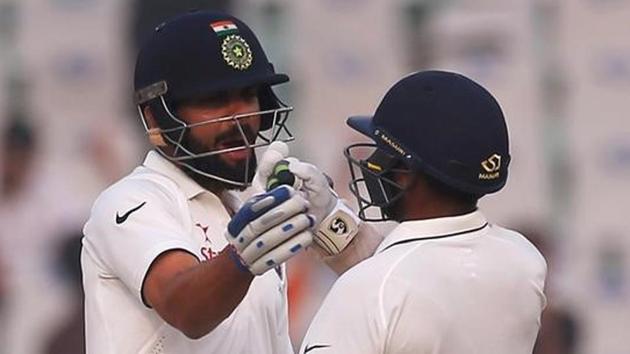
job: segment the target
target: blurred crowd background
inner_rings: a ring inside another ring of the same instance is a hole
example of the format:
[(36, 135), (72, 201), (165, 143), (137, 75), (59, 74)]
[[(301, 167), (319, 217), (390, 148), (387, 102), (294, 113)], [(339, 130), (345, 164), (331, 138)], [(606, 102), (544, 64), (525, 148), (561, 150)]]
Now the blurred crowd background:
[[(97, 193), (141, 162), (148, 147), (132, 104), (133, 63), (139, 43), (165, 18), (191, 8), (228, 10), (246, 21), (258, 35), (277, 69), (290, 75), (292, 81), (276, 90), (283, 99), (295, 107), (290, 124), (298, 140), (291, 145), (294, 155), (317, 164), (335, 178), (338, 192), (348, 198), (348, 170), (342, 151), (347, 144), (361, 139), (344, 126), (347, 115), (372, 113), (385, 91), (404, 74), (423, 69), (436, 68), (462, 72), (483, 84), (498, 98), (506, 115), (511, 137), (512, 161), (508, 185), (501, 194), (484, 198), (481, 205), (492, 222), (518, 229), (537, 244), (549, 262), (548, 307), (544, 314), (536, 354), (630, 354), (627, 335), (630, 324), (630, 116), (630, 0), (147, 0), (0, 0), (0, 354), (83, 353), (82, 295), (79, 261), (81, 229)], [(292, 339), (297, 347), (312, 316), (335, 277), (331, 271), (303, 255), (290, 263), (290, 307)]]

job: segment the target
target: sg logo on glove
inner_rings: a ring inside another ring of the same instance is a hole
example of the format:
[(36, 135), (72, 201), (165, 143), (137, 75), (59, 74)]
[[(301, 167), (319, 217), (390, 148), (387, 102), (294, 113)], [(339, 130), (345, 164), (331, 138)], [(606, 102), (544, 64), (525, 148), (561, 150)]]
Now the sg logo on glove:
[(338, 217), (332, 221), (329, 227), (329, 229), (333, 232), (338, 235), (342, 235), (346, 233), (347, 233), (347, 225), (345, 221), (341, 218)]

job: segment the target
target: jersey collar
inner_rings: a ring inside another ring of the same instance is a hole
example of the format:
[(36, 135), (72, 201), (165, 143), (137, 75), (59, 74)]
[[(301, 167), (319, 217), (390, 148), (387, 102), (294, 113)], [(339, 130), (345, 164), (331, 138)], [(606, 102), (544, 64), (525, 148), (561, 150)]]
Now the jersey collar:
[(377, 249), (376, 253), (379, 253), (396, 244), (430, 239), (441, 238), (460, 235), (477, 231), (487, 227), (488, 223), (486, 219), (479, 210), (464, 215), (421, 220), (405, 221), (400, 224), (389, 234), (384, 239)]
[(148, 153), (143, 163), (144, 166), (168, 177), (174, 181), (184, 192), (188, 199), (192, 199), (199, 195), (207, 191), (187, 175), (173, 163), (162, 156), (157, 152), (151, 149)]

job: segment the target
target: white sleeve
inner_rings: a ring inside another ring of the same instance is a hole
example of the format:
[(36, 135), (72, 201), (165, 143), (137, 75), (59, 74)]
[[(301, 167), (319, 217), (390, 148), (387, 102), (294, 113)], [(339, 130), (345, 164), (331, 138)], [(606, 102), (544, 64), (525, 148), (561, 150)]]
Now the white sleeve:
[(102, 272), (99, 276), (118, 278), (142, 300), (141, 290), (145, 276), (152, 263), (159, 255), (168, 250), (181, 249), (195, 255), (195, 248), (185, 236), (188, 232), (182, 212), (182, 203), (163, 186), (148, 180), (129, 180), (120, 185), (116, 185), (102, 194), (95, 203), (90, 218), (84, 228), (84, 245), (99, 264)]
[(386, 329), (379, 317), (379, 299), (378, 292), (365, 287), (371, 286), (363, 280), (367, 277), (358, 269), (363, 267), (355, 267), (344, 274), (336, 281), (313, 320), (302, 343), (299, 353), (316, 354), (370, 354), (382, 353), (386, 333)]
[(434, 353), (440, 342), (444, 326), (440, 314), (441, 309), (425, 297), (409, 296), (413, 291), (413, 285), (404, 279), (399, 279), (388, 276), (384, 283), (382, 276), (374, 269), (363, 263), (351, 269), (338, 279), (324, 301), (308, 330), (299, 352), (301, 354), (318, 354), (317, 349), (322, 349), (321, 354), (377, 354), (386, 353), (409, 354), (427, 354)]
[(382, 291), (382, 315), (387, 334), (383, 353), (412, 354), (431, 354), (439, 351), (440, 343), (449, 338), (443, 337), (449, 327), (449, 320), (442, 312), (441, 304), (431, 299), (429, 294), (423, 297), (421, 287), (416, 287), (407, 279), (390, 276)]

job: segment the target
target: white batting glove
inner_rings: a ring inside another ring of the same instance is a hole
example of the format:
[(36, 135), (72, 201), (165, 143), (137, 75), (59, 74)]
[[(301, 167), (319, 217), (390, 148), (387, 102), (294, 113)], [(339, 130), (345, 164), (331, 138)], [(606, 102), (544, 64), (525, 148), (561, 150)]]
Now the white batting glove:
[(300, 191), (304, 193), (310, 204), (309, 212), (315, 215), (316, 220), (314, 228), (315, 232), (314, 241), (327, 255), (336, 255), (343, 251), (353, 239), (358, 232), (361, 221), (351, 208), (346, 205), (338, 196), (330, 186), (327, 177), (314, 165), (300, 161), (295, 158), (284, 159), (289, 162), (289, 171), (299, 178), (302, 183)]
[(257, 170), (252, 181), (253, 192), (257, 194), (266, 192), (266, 188), (267, 182), (273, 171), (276, 164), (288, 156), (289, 152), (289, 148), (286, 143), (279, 141), (275, 141), (269, 145), (258, 161), (257, 164)]
[(259, 275), (284, 262), (312, 243), (313, 236), (310, 229), (314, 224), (314, 217), (305, 213), (310, 204), (300, 193), (296, 193), (292, 187), (284, 185), (265, 193), (255, 196), (246, 202), (234, 215), (228, 225), (226, 233), (226, 237), (238, 255), (242, 264), (254, 275)]

